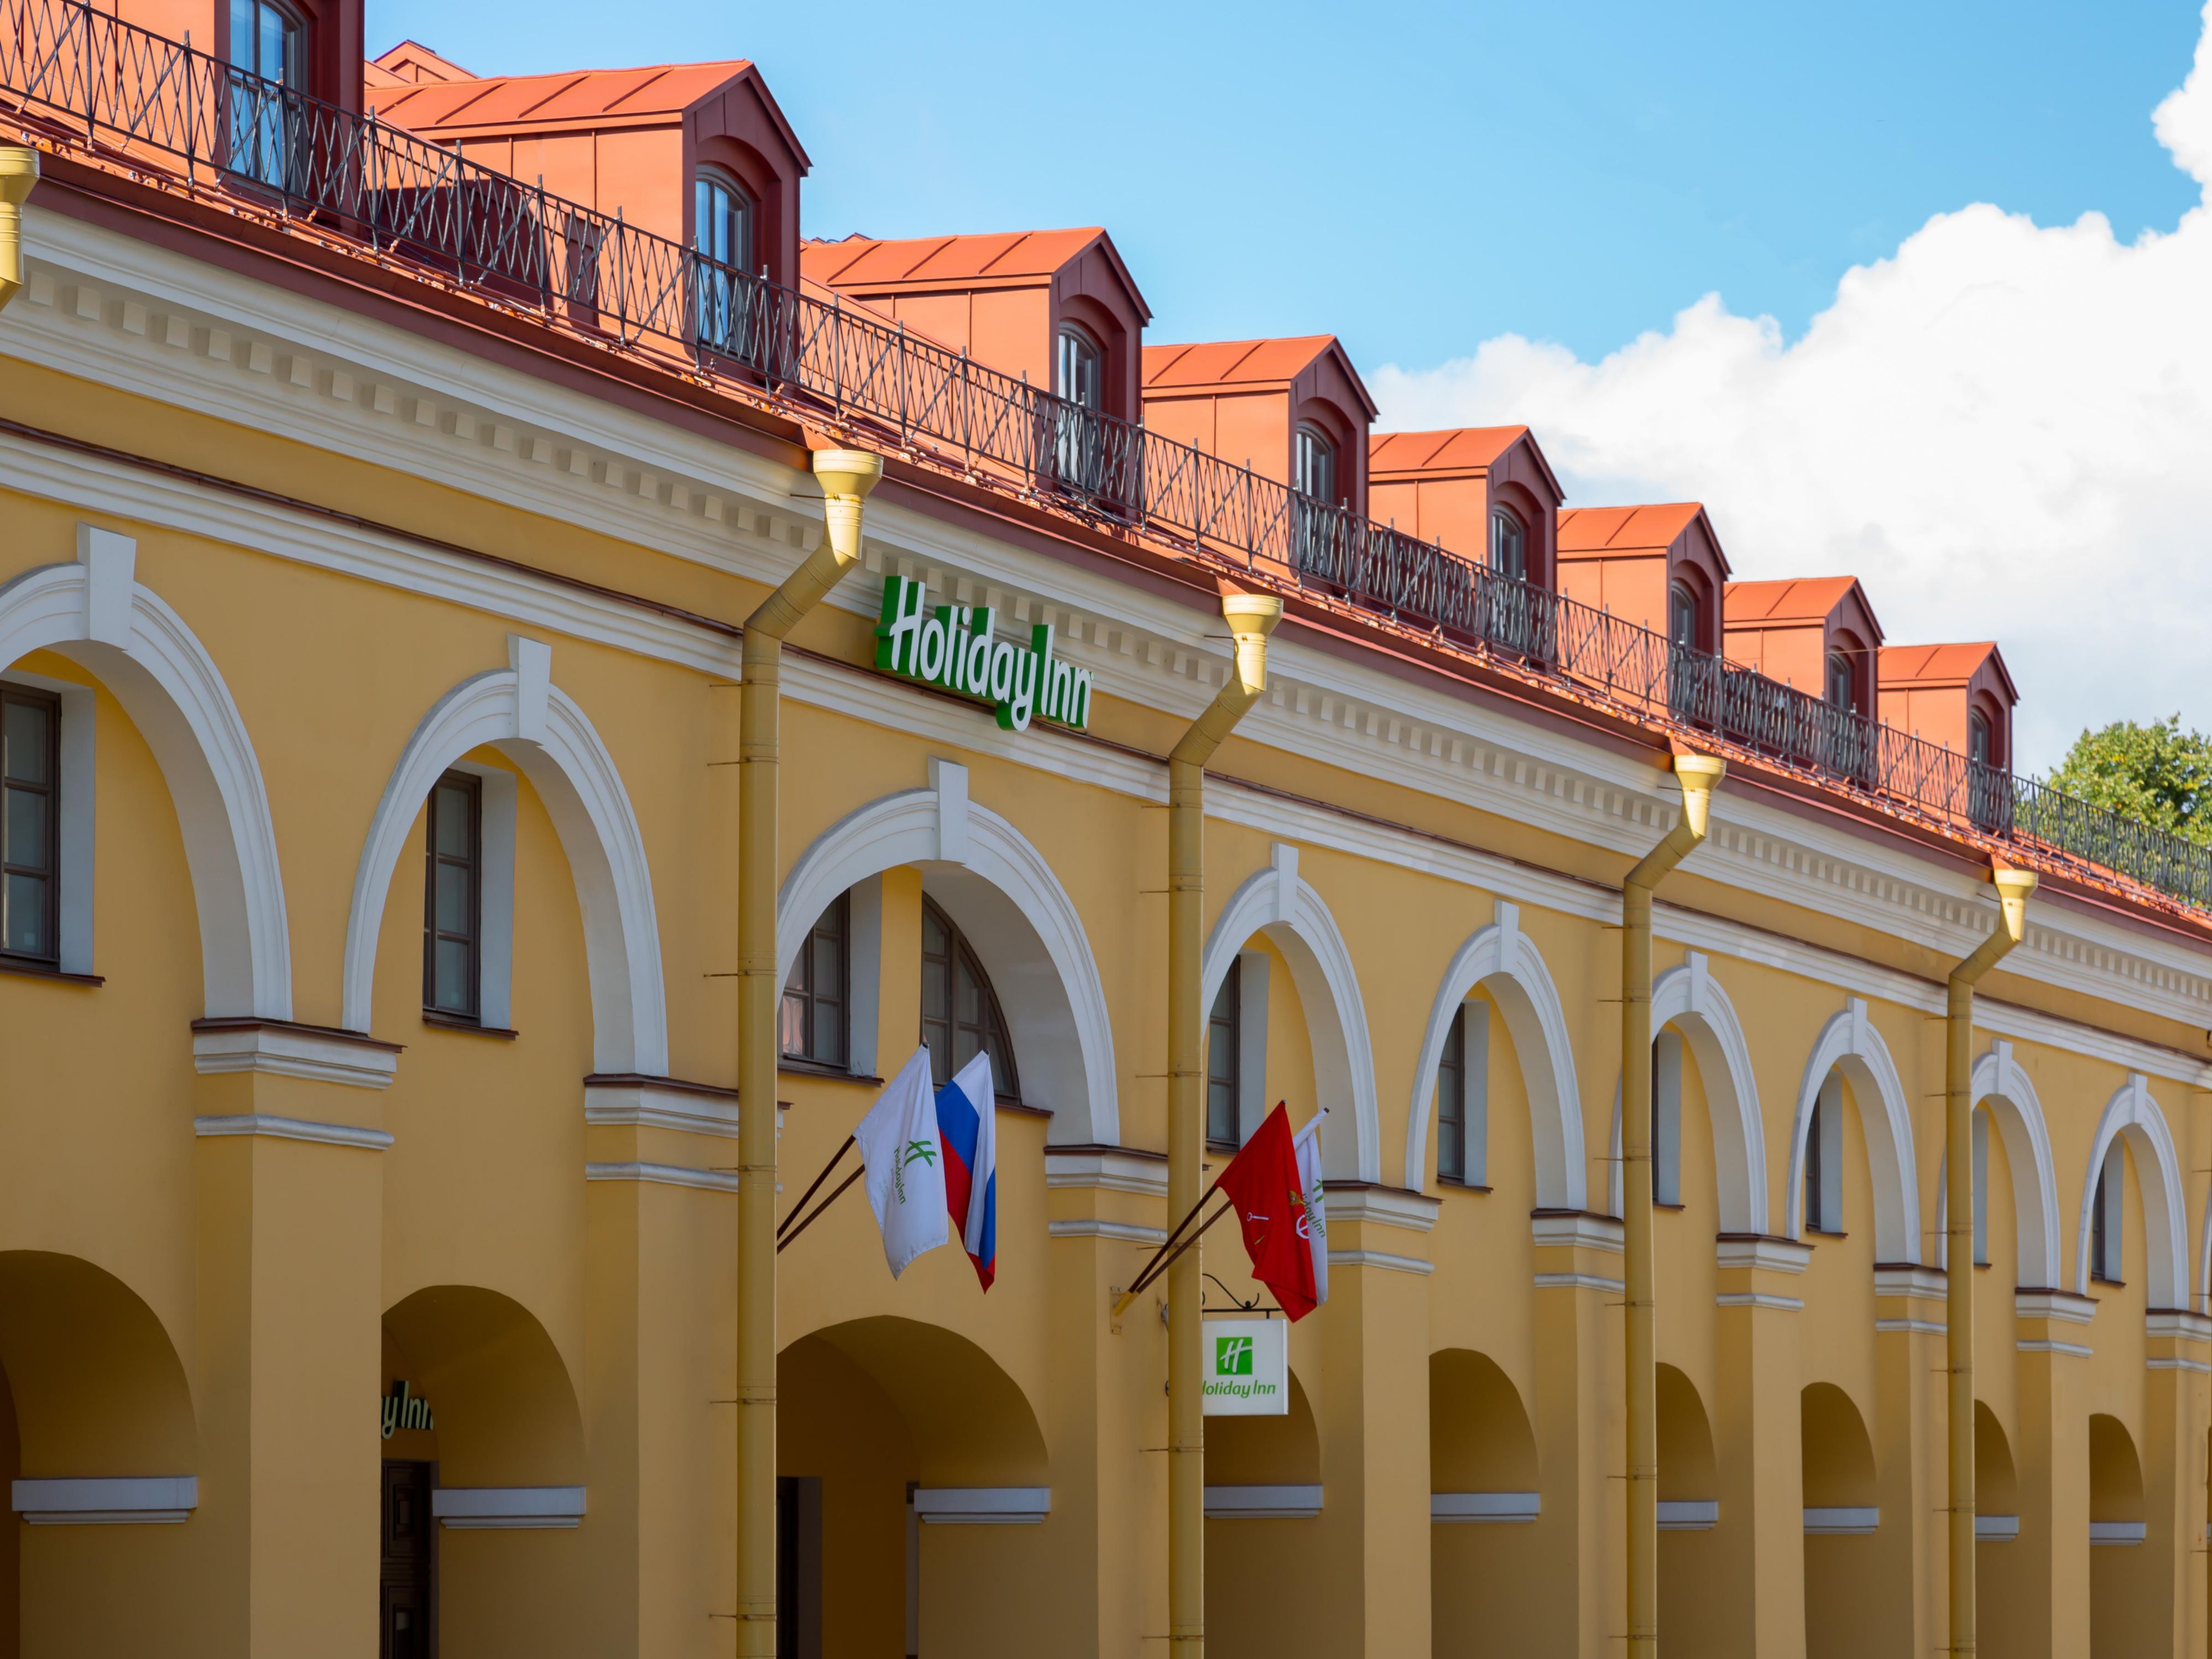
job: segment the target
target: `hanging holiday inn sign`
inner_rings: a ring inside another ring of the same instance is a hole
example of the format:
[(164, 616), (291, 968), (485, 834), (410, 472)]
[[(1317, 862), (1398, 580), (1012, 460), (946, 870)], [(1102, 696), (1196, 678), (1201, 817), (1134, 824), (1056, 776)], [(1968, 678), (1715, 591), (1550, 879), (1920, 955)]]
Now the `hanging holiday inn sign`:
[(1079, 730), (1087, 728), (1092, 674), (1054, 656), (1054, 627), (1045, 623), (1031, 626), (1028, 643), (995, 637), (998, 618), (991, 608), (945, 605), (928, 610), (923, 583), (894, 574), (886, 580), (877, 636), (876, 666), (896, 675), (992, 703), (1001, 729), (1025, 731), (1034, 716)]

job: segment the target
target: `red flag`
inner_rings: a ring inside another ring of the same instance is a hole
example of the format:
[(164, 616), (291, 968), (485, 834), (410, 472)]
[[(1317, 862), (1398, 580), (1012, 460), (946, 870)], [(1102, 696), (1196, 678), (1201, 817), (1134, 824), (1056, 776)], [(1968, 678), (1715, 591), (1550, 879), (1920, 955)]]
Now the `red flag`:
[(1295, 1322), (1316, 1306), (1316, 1289), (1310, 1245), (1303, 1227), (1304, 1196), (1285, 1107), (1280, 1101), (1224, 1171), (1217, 1185), (1235, 1206), (1255, 1278), (1271, 1290), (1290, 1320)]

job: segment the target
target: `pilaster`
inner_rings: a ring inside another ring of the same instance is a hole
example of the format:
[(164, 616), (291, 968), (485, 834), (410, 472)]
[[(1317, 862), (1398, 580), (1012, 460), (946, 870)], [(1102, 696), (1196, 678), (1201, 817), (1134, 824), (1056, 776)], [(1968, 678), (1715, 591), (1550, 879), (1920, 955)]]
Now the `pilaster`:
[(1946, 1360), (1947, 1281), (1943, 1269), (1899, 1262), (1875, 1266), (1875, 1413), (1872, 1425), (1881, 1523), (1874, 1538), (1880, 1581), (1893, 1588), (1868, 1614), (1877, 1624), (1884, 1651), (1933, 1653), (1941, 1643), (1947, 1604), (1944, 1599), (1945, 1538), (1942, 1521), (1946, 1498), (1944, 1370)]
[(1738, 1588), (1738, 1602), (1724, 1620), (1729, 1651), (1751, 1659), (1802, 1659), (1805, 1645), (1800, 1318), (1804, 1304), (1798, 1289), (1811, 1249), (1796, 1240), (1725, 1236), (1720, 1240), (1717, 1292), (1717, 1393), (1714, 1418), (1720, 1513), (1717, 1542), (1728, 1564), (1724, 1580)]
[(1535, 1390), (1530, 1404), (1542, 1483), (1541, 1506), (1534, 1528), (1547, 1595), (1530, 1598), (1515, 1647), (1518, 1651), (1553, 1653), (1595, 1659), (1613, 1652), (1627, 1617), (1620, 1564), (1626, 1517), (1622, 1473), (1626, 1456), (1620, 1381), (1622, 1367), (1622, 1225), (1617, 1218), (1583, 1212), (1540, 1212), (1531, 1219), (1534, 1237)]
[(2018, 1441), (2013, 1447), (2019, 1504), (2018, 1536), (2009, 1542), (1986, 1536), (1978, 1548), (1978, 1634), (1987, 1652), (2063, 1659), (2089, 1652), (2090, 1568), (2087, 1363), (2093, 1352), (2087, 1327), (2097, 1305), (2087, 1298), (2053, 1290), (2017, 1292), (2015, 1356)]

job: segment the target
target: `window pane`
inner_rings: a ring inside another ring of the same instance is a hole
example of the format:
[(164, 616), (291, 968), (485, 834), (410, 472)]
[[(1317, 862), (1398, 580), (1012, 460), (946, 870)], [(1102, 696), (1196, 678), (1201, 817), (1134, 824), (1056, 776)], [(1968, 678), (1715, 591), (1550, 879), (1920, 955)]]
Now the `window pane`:
[(781, 1001), (780, 1047), (784, 1054), (802, 1055), (806, 1054), (806, 1001), (804, 997), (787, 993)]
[(973, 1026), (981, 1024), (982, 1018), (981, 994), (975, 965), (963, 951), (957, 979), (958, 993), (957, 1021), (963, 1025)]
[(835, 932), (824, 929), (817, 932), (812, 938), (813, 973), (812, 988), (823, 995), (835, 996), (841, 992), (843, 981), (842, 942)]
[(43, 792), (11, 788), (5, 790), (5, 863), (45, 870), (50, 862), (47, 832), (47, 812), (51, 797)]
[(47, 925), (48, 881), (45, 877), (11, 872), (5, 877), (5, 897), (4, 945), (8, 951), (34, 956), (47, 956), (53, 953)]
[(50, 782), (51, 712), (44, 704), (10, 700), (5, 705), (5, 776), (11, 780), (42, 785)]
[(436, 925), (440, 933), (469, 935), (474, 932), (471, 925), (470, 872), (465, 866), (441, 863), (437, 867)]
[(462, 1013), (470, 1012), (472, 1000), (469, 994), (470, 951), (465, 941), (441, 939), (435, 945), (435, 981), (434, 1006), (442, 1011)]
[(942, 961), (924, 960), (922, 973), (921, 1006), (925, 1019), (942, 1023), (948, 1021), (951, 1014), (949, 981), (949, 965)]
[(824, 1000), (817, 1002), (813, 1009), (808, 1054), (811, 1058), (825, 1064), (841, 1066), (846, 1063), (847, 1054), (845, 1024), (842, 1006)]
[(471, 792), (452, 785), (442, 785), (437, 789), (434, 810), (437, 849), (441, 855), (464, 859), (471, 854)]

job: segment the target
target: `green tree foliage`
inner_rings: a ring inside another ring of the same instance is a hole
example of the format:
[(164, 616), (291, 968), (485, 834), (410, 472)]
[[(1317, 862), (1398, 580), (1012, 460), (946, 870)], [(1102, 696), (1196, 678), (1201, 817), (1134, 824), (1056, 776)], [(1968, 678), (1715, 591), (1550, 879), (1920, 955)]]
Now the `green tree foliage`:
[(2212, 844), (2212, 737), (2181, 728), (2179, 713), (2164, 721), (2145, 725), (2123, 720), (2093, 732), (2085, 729), (2049, 782), (2066, 793), (2201, 843)]

